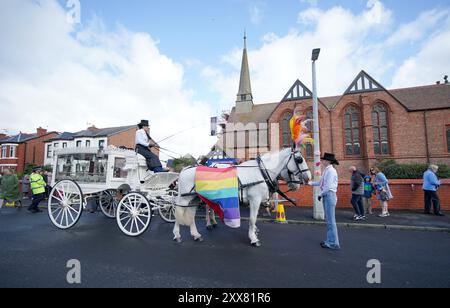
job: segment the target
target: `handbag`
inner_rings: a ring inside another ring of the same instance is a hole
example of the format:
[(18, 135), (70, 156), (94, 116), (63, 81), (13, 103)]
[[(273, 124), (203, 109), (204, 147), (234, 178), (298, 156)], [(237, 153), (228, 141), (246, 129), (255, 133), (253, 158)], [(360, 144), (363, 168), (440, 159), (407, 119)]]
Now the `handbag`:
[(380, 192), (379, 190), (380, 200), (383, 201), (388, 201), (389, 199), (389, 198), (388, 194), (386, 190), (381, 190)]

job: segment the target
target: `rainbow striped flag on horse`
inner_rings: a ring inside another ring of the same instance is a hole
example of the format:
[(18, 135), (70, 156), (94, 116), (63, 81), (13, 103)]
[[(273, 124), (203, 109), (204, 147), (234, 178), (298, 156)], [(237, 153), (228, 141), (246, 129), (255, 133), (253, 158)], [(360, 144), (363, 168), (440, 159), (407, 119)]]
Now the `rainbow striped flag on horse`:
[(234, 228), (240, 227), (240, 212), (239, 208), (237, 168), (233, 167), (227, 168), (211, 168), (202, 166), (198, 166), (196, 170), (195, 182), (196, 192), (201, 199), (212, 208), (215, 212), (227, 226)]

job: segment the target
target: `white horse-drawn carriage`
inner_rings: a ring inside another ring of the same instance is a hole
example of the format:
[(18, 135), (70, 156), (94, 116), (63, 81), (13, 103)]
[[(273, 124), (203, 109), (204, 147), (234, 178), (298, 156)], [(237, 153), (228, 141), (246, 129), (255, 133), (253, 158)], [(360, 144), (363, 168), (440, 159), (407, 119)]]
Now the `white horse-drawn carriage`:
[(48, 200), (48, 213), (51, 221), (58, 229), (68, 229), (74, 226), (79, 220), (89, 201), (93, 199), (98, 203), (103, 214), (109, 218), (115, 218), (121, 231), (129, 236), (138, 236), (145, 232), (150, 224), (154, 212), (158, 212), (162, 219), (170, 223), (175, 222), (175, 204), (178, 193), (174, 187), (179, 175), (175, 173), (156, 173), (145, 177), (147, 168), (145, 158), (133, 151), (124, 149), (108, 148), (104, 150), (96, 148), (65, 148), (55, 152), (52, 187)]

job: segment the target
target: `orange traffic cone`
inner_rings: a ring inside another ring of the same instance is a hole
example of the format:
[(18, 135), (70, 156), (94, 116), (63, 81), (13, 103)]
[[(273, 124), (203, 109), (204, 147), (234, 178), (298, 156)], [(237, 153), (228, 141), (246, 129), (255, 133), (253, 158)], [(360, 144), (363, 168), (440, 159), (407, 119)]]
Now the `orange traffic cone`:
[(277, 209), (276, 218), (275, 222), (277, 223), (286, 224), (289, 222), (287, 222), (284, 208), (284, 205), (281, 203), (279, 203)]

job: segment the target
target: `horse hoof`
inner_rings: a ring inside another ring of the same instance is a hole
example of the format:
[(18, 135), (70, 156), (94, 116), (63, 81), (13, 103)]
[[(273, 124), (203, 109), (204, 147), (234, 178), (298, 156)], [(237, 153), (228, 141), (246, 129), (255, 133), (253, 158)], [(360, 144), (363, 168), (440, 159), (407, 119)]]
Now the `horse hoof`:
[(194, 238), (194, 241), (197, 242), (203, 242), (204, 241), (202, 237), (201, 236), (197, 238)]
[(213, 226), (209, 225), (208, 227), (207, 225), (207, 230), (213, 230)]
[(182, 242), (181, 238), (174, 238), (173, 240), (178, 243), (181, 243)]
[(258, 241), (250, 244), (255, 247), (260, 247), (262, 245), (260, 241)]

